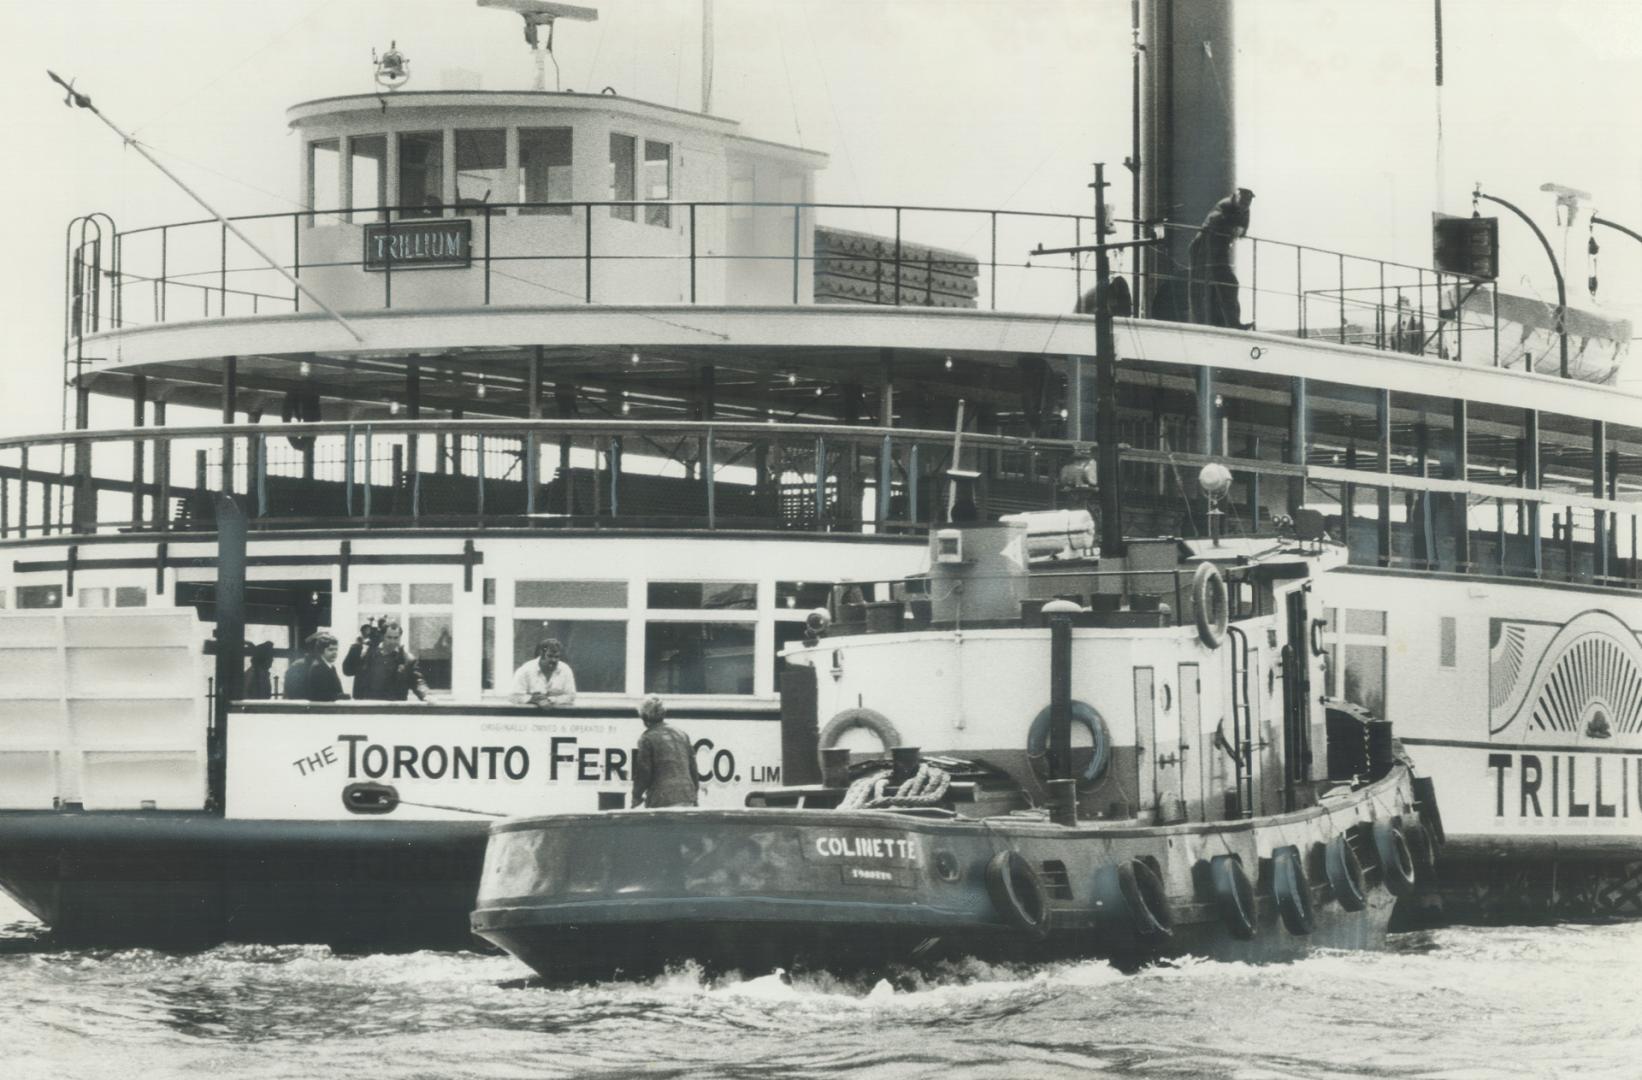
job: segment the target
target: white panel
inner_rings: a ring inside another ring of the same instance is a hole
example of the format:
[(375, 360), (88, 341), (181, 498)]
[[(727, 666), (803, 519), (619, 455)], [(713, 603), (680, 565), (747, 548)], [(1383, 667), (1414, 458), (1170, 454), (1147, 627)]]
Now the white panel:
[(181, 609), (153, 611), (146, 609), (124, 609), (110, 612), (71, 613), (66, 619), (66, 643), (71, 647), (128, 647), (133, 646), (198, 648), (196, 620), (192, 609)]
[(144, 648), (101, 649), (71, 648), (67, 654), (67, 673), (71, 696), (117, 695), (138, 698), (181, 693), (196, 696), (204, 694), (204, 681), (194, 681), (194, 674), (199, 668), (197, 657), (177, 648)]
[(54, 612), (47, 614), (27, 614), (8, 612), (0, 620), (0, 649), (25, 648), (55, 648), (59, 633), (60, 616)]
[(63, 702), (58, 695), (47, 698), (24, 698), (0, 699), (0, 746), (15, 748), (30, 744), (53, 747), (63, 735)]
[(197, 701), (183, 698), (131, 701), (123, 698), (73, 700), (69, 702), (70, 724), (74, 744), (82, 749), (151, 747), (155, 749), (200, 749), (202, 745)]
[(0, 751), (0, 809), (53, 809), (58, 787), (55, 764), (56, 754), (51, 751)]
[(81, 800), (85, 810), (141, 809), (148, 802), (156, 809), (198, 809), (205, 805), (205, 757), (204, 753), (143, 751), (133, 752), (92, 751), (82, 754)]
[[(55, 647), (55, 628), (48, 628), (50, 636), (44, 639), (50, 648), (19, 647), (0, 642), (0, 698), (59, 698), (62, 692), (63, 668), (61, 654)], [(0, 618), (0, 626), (7, 621)]]

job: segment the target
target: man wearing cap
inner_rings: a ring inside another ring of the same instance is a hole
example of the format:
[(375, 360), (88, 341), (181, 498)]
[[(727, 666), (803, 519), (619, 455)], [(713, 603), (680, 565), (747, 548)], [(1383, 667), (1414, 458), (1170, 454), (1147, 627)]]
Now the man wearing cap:
[(1192, 276), (1196, 287), (1192, 291), (1196, 320), (1215, 326), (1251, 329), (1253, 324), (1242, 323), (1238, 293), (1239, 283), (1234, 270), (1232, 251), (1233, 240), (1246, 233), (1250, 219), (1250, 206), (1254, 193), (1248, 188), (1238, 188), (1235, 193), (1219, 200), (1207, 216), (1189, 248)]
[(539, 641), (536, 658), (526, 662), (517, 669), (514, 675), (511, 702), (518, 705), (534, 705), (541, 709), (571, 705), (575, 702), (576, 686), (573, 671), (563, 660), (563, 647), (557, 639), (550, 638)]
[(683, 731), (666, 723), (664, 704), (659, 696), (650, 695), (639, 704), (638, 713), (646, 726), (633, 755), (633, 782), (632, 805), (654, 808), (697, 806), (698, 786), (694, 772), (691, 739)]

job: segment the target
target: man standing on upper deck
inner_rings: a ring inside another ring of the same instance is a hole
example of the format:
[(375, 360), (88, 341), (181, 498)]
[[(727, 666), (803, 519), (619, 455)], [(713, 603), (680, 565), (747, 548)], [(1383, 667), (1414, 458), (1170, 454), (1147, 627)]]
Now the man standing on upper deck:
[(1242, 323), (1238, 293), (1239, 283), (1234, 270), (1232, 251), (1234, 239), (1247, 233), (1253, 191), (1239, 187), (1235, 192), (1216, 203), (1189, 246), (1193, 284), (1192, 295), (1195, 321), (1217, 326), (1252, 329), (1253, 323)]
[(550, 638), (539, 641), (536, 658), (526, 662), (517, 669), (514, 676), (511, 700), (516, 705), (534, 705), (542, 709), (575, 704), (576, 686), (573, 672), (569, 665), (563, 662), (563, 647), (558, 640)]
[(638, 712), (646, 727), (634, 752), (632, 805), (659, 808), (697, 805), (698, 792), (691, 741), (685, 732), (666, 723), (664, 704), (659, 696), (650, 695), (641, 702)]
[(304, 679), (306, 700), (317, 702), (331, 702), (348, 698), (342, 687), (341, 679), (335, 668), (339, 651), (339, 641), (332, 635), (323, 631), (313, 635), (314, 658), (307, 667)]
[(375, 625), (367, 623), (345, 657), (342, 666), (343, 673), (354, 676), (354, 698), (362, 700), (386, 700), (403, 701), (412, 693), (420, 701), (427, 702), (428, 688), (415, 656), (403, 647), (403, 626), (396, 620), (386, 619)]

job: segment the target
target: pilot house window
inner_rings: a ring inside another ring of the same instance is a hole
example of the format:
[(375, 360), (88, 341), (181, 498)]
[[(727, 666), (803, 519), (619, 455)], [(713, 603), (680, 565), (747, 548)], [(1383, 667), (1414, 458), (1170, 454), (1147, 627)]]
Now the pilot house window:
[(443, 183), (443, 135), (437, 132), (399, 134), (398, 202), (401, 218), (437, 217), (442, 215), (444, 208)]
[(349, 141), (351, 165), (351, 195), (349, 206), (354, 212), (351, 219), (357, 222), (383, 220), (384, 215), (380, 208), (387, 204), (386, 168), (387, 146), (386, 135), (356, 136)]
[[(309, 145), (309, 160), (310, 208), (320, 211), (334, 211), (340, 207), (340, 149), (337, 139), (312, 141)], [(320, 224), (336, 224), (335, 216), (318, 214), (312, 220)]]
[(503, 129), (488, 130), (459, 130), (455, 132), (456, 162), (456, 190), (458, 213), (476, 215), (479, 208), (490, 202), (505, 200), (504, 183), (506, 160), (506, 134)]
[[(518, 201), (522, 203), (568, 202), (573, 196), (572, 171), (572, 128), (527, 128), (519, 130), (519, 184)], [(525, 206), (519, 211), (524, 214), (548, 214), (569, 215), (569, 206)]]
[[(610, 137), (609, 150), (610, 179), (608, 197), (613, 202), (634, 200), (635, 196), (635, 180), (634, 161), (636, 150), (636, 139), (632, 136), (612, 133)], [(630, 206), (611, 206), (611, 217), (630, 221), (635, 220), (634, 208)]]

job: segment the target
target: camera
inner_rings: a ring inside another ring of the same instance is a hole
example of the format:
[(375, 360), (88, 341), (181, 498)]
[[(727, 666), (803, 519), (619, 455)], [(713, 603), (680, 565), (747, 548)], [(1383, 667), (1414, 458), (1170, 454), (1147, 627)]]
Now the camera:
[(387, 616), (383, 616), (373, 620), (369, 620), (361, 625), (359, 637), (367, 644), (374, 645), (381, 641), (388, 622)]

